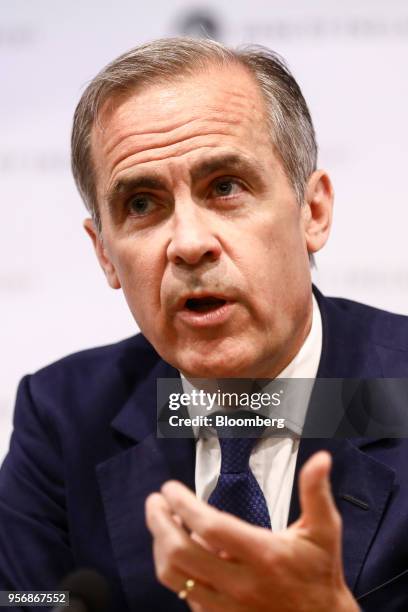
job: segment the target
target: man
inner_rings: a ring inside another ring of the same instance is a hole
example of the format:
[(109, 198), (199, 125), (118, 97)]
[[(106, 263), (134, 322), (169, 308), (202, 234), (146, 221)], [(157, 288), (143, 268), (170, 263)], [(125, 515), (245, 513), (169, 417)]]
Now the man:
[[(183, 610), (187, 604), (194, 610), (312, 611), (401, 610), (407, 605), (408, 549), (406, 542), (408, 487), (402, 473), (408, 457), (408, 446), (404, 440), (363, 439), (335, 440), (261, 439), (249, 458), (272, 529), (248, 524), (206, 503), (217, 488), (221, 459), (221, 442), (161, 439), (156, 436), (156, 379), (182, 376), (184, 387), (195, 378), (350, 378), (407, 376), (408, 320), (344, 300), (330, 300), (312, 291), (309, 260), (326, 243), (331, 225), (333, 192), (327, 173), (316, 169), (316, 143), (308, 109), (296, 82), (276, 55), (264, 50), (233, 52), (214, 42), (171, 38), (136, 48), (108, 65), (89, 85), (76, 110), (72, 140), (74, 177), (92, 216), (84, 223), (110, 287), (121, 288), (143, 334), (115, 345), (74, 355), (22, 380), (17, 400), (13, 440), (0, 477), (2, 589), (51, 589), (75, 567), (92, 566), (109, 579), (113, 595), (113, 610)], [(307, 402), (294, 408), (300, 432), (305, 424)]]

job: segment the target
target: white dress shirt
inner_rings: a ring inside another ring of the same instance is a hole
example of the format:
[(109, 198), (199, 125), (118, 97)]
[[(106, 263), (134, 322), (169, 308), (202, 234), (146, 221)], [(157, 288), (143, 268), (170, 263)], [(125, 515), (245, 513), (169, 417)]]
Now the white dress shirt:
[[(313, 385), (317, 373), (322, 347), (322, 325), (320, 311), (313, 295), (313, 310), (311, 330), (298, 353), (277, 378), (293, 378), (310, 379), (310, 385), (305, 389), (304, 385), (294, 401), (285, 404), (285, 413), (278, 415), (285, 418), (285, 427), (291, 430), (291, 437), (278, 438), (272, 436), (261, 438), (252, 452), (249, 463), (252, 471), (265, 496), (271, 520), (272, 530), (277, 531), (287, 527), (290, 502), (293, 485), (295, 468), (299, 444), (299, 437), (302, 431)], [(199, 498), (207, 500), (216, 485), (221, 467), (221, 454), (219, 442), (216, 436), (199, 437), (196, 444), (196, 459), (195, 478), (196, 492)], [(181, 375), (184, 392), (191, 391), (191, 384)], [(268, 393), (268, 385), (262, 389)]]

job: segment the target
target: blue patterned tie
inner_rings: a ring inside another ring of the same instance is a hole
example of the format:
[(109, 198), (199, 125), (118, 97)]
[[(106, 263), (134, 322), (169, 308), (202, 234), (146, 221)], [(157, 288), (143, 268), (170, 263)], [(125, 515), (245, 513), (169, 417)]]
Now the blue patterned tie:
[(250, 455), (260, 436), (263, 428), (258, 432), (257, 437), (236, 438), (232, 437), (220, 437), (227, 434), (224, 428), (217, 428), (221, 452), (221, 471), (215, 488), (208, 499), (208, 503), (224, 511), (231, 513), (248, 522), (262, 527), (271, 528), (270, 518), (265, 498), (261, 489), (249, 466)]

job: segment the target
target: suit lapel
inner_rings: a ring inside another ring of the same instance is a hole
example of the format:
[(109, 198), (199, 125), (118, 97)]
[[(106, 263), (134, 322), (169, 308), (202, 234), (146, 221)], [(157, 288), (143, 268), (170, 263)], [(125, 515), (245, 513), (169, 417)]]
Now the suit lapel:
[(177, 377), (178, 373), (164, 362), (160, 361), (143, 383), (138, 385), (121, 411), (112, 422), (112, 426), (123, 442), (124, 450), (97, 466), (97, 475), (113, 552), (126, 596), (132, 609), (151, 609), (186, 610), (185, 606), (169, 591), (163, 587), (155, 580), (152, 553), (152, 541), (145, 524), (144, 504), (147, 496), (154, 491), (159, 491), (162, 484), (169, 479), (177, 479), (194, 490), (195, 441), (191, 439), (165, 439), (157, 437), (156, 426), (156, 378)]
[[(395, 475), (392, 469), (370, 456), (370, 451), (385, 443), (382, 439), (346, 439), (342, 438), (310, 439), (305, 438), (301, 440), (298, 454), (289, 515), (289, 524), (297, 519), (300, 513), (298, 493), (298, 477), (300, 469), (312, 454), (323, 449), (329, 451), (333, 458), (333, 465), (331, 475), (332, 491), (343, 522), (343, 556), (346, 581), (351, 589), (355, 589), (366, 556), (380, 523), (392, 490)], [(369, 352), (363, 339), (358, 337), (358, 326), (355, 321), (349, 322), (344, 314), (340, 316), (331, 304), (314, 287), (314, 291), (321, 312), (323, 329), (323, 347), (317, 377), (353, 379), (383, 376), (380, 364), (374, 351)]]
[(299, 472), (302, 466), (313, 453), (323, 449), (329, 451), (333, 458), (333, 466), (331, 475), (332, 492), (343, 521), (343, 555), (344, 569), (347, 583), (351, 589), (355, 589), (358, 578), (368, 551), (378, 528), (392, 490), (395, 475), (394, 471), (369, 455), (369, 450), (384, 441), (325, 439), (304, 439), (300, 443), (290, 510), (289, 523), (297, 519), (300, 513), (297, 482)]

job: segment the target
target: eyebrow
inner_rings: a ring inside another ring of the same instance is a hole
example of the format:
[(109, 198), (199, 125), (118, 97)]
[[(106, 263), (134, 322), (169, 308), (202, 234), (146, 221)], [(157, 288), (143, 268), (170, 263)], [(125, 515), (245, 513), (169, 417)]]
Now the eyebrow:
[(132, 193), (142, 189), (161, 190), (165, 190), (165, 183), (155, 175), (144, 174), (139, 177), (124, 177), (116, 181), (108, 192), (106, 198), (108, 208), (111, 214), (114, 214), (115, 206), (119, 198), (121, 199)]
[[(212, 158), (198, 162), (191, 168), (191, 177), (194, 182), (205, 179), (212, 174), (221, 170), (238, 172), (245, 174), (256, 183), (261, 183), (261, 165), (256, 159), (249, 159), (242, 155), (230, 154), (218, 155)], [(142, 189), (161, 190), (166, 190), (166, 182), (160, 178), (155, 174), (144, 173), (139, 176), (122, 177), (116, 181), (106, 195), (106, 199), (109, 211), (113, 215), (115, 211), (116, 205), (119, 199), (123, 199), (128, 195)]]
[(257, 160), (251, 160), (242, 155), (232, 154), (226, 154), (214, 157), (214, 158), (202, 161), (192, 168), (191, 175), (193, 180), (197, 181), (207, 177), (221, 169), (231, 170), (241, 172), (248, 175), (258, 181), (260, 180), (261, 166)]

